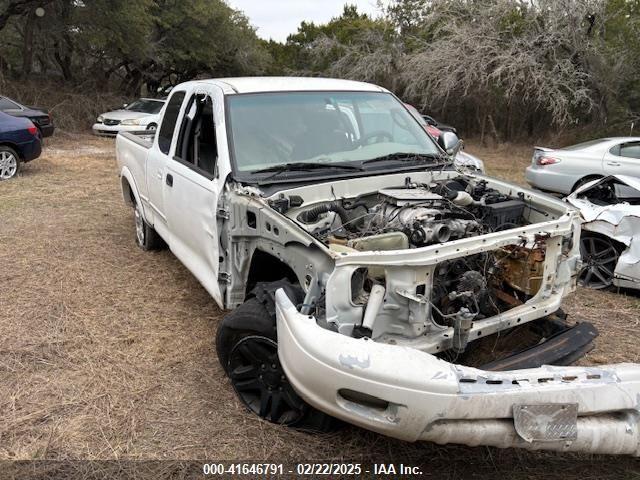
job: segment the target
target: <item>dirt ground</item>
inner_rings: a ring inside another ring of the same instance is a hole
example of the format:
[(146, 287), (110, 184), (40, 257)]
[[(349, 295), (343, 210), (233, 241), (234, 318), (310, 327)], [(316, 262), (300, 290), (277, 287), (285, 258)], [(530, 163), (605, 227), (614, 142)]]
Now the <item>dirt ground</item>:
[[(222, 313), (193, 277), (168, 250), (146, 254), (135, 247), (132, 211), (121, 201), (112, 139), (60, 135), (48, 143), (43, 157), (25, 166), (19, 178), (0, 184), (0, 460), (251, 460), (289, 462), (327, 460), (371, 463), (396, 461), (421, 466), (428, 476), (440, 479), (494, 477), (517, 478), (634, 478), (640, 476), (640, 466), (635, 459), (404, 443), (350, 426), (331, 434), (311, 435), (264, 423), (243, 409), (217, 362), (212, 340)], [(594, 322), (601, 331), (595, 348), (583, 362), (602, 364), (621, 361), (640, 362), (638, 327), (640, 298), (632, 293), (579, 291), (567, 300), (565, 308), (572, 316)], [(471, 146), (467, 148), (487, 162), (489, 173), (522, 182), (522, 172), (531, 154), (530, 148), (509, 145), (492, 150)], [(0, 477), (7, 473), (9, 463), (0, 461)]]

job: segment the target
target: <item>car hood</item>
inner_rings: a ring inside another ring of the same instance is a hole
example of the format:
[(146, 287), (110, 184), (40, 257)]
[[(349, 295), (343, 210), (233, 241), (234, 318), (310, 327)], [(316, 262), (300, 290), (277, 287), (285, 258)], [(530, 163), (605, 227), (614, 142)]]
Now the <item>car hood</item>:
[(457, 154), (454, 162), (456, 166), (461, 167), (472, 167), (479, 171), (484, 172), (485, 171), (484, 162), (476, 156), (470, 154), (460, 150)]
[(624, 216), (640, 216), (640, 206), (622, 202), (616, 204), (604, 205), (597, 205), (585, 199), (578, 198), (581, 194), (599, 184), (609, 181), (613, 178), (626, 185), (636, 190), (640, 191), (640, 178), (623, 175), (612, 175), (587, 183), (565, 198), (564, 200), (580, 211), (580, 213), (585, 222), (592, 222), (596, 220), (603, 220), (614, 225), (618, 225)]
[(148, 117), (154, 117), (158, 114), (150, 114), (146, 113), (127, 110), (115, 110), (117, 111), (112, 111), (101, 114), (102, 117), (115, 120), (119, 120), (121, 121), (127, 119), (138, 119)]

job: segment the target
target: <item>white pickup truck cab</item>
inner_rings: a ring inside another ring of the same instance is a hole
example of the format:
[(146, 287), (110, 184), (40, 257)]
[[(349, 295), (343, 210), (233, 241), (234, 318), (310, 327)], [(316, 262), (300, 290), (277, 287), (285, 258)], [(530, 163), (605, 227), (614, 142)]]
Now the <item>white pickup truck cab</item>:
[(565, 295), (573, 290), (580, 265), (578, 212), (559, 200), (484, 175), (458, 172), (452, 161), (458, 146), (457, 137), (448, 131), (435, 143), (393, 94), (378, 86), (350, 81), (313, 78), (239, 78), (187, 82), (174, 88), (164, 108), (156, 135), (118, 134), (116, 149), (124, 199), (134, 208), (137, 244), (147, 250), (166, 243), (222, 308), (232, 310), (217, 327), (216, 351), (233, 387), (248, 408), (266, 420), (302, 428), (324, 428), (331, 416), (402, 440), (639, 455), (640, 366), (631, 364), (596, 366), (540, 366), (547, 361), (565, 365), (576, 358), (563, 331), (535, 349), (482, 369), (463, 364), (468, 353), (482, 338), (510, 330), (516, 336), (524, 324), (544, 326), (559, 324), (557, 312)]

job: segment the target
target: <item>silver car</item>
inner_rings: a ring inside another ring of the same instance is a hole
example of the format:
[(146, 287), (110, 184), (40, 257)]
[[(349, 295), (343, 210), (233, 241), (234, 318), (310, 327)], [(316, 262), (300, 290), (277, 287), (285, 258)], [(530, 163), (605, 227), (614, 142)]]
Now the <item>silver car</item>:
[(542, 147), (535, 147), (531, 165), (527, 167), (525, 178), (530, 185), (541, 190), (566, 194), (573, 192), (579, 187), (590, 181), (610, 175), (626, 175), (640, 177), (640, 137), (616, 137), (593, 140), (556, 150)]

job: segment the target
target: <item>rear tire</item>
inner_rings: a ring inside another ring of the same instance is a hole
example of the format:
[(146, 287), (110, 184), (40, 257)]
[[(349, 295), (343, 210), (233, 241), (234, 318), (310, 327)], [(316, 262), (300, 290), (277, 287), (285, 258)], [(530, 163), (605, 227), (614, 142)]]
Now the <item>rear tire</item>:
[[(303, 430), (321, 432), (333, 430), (337, 424), (336, 420), (307, 404), (295, 391), (287, 379), (278, 357), (275, 311), (265, 305), (265, 296), (261, 300), (253, 296), (227, 315), (219, 326), (216, 337), (216, 350), (219, 361), (239, 398), (250, 411), (267, 421)], [(263, 284), (256, 288), (260, 289), (269, 284)]]
[(134, 207), (135, 230), (136, 236), (136, 243), (142, 250), (147, 251), (156, 250), (161, 248), (164, 246), (164, 242), (154, 229), (145, 220), (142, 211), (137, 202)]
[(19, 156), (16, 151), (9, 147), (8, 146), (0, 145), (0, 181), (14, 178), (19, 172), (21, 165), (21, 161)]
[(148, 125), (146, 129), (149, 131), (151, 131), (155, 132), (157, 129), (157, 125), (156, 123), (152, 123)]

